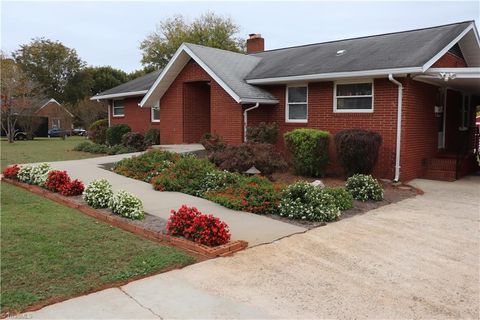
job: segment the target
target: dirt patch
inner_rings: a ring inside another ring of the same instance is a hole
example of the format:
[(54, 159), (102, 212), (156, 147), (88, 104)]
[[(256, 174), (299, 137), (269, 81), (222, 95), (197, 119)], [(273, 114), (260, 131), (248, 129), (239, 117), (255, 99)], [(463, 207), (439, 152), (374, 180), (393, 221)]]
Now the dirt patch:
[[(357, 215), (362, 214), (386, 205), (394, 203), (423, 194), (423, 191), (407, 184), (402, 184), (394, 185), (391, 181), (383, 179), (378, 179), (384, 190), (384, 199), (381, 201), (371, 201), (371, 200), (364, 202), (356, 200), (353, 201), (354, 208), (342, 212), (339, 220), (345, 219)], [(339, 177), (329, 176), (321, 178), (313, 178), (296, 175), (292, 172), (288, 172), (278, 173), (274, 173), (272, 177), (273, 181), (286, 184), (290, 184), (301, 181), (312, 182), (316, 180), (321, 180), (326, 187), (345, 187), (345, 180)], [(295, 225), (310, 229), (325, 225), (328, 223), (322, 222), (315, 222), (300, 220), (293, 220), (273, 214), (271, 215), (266, 215), (270, 218), (278, 220)]]

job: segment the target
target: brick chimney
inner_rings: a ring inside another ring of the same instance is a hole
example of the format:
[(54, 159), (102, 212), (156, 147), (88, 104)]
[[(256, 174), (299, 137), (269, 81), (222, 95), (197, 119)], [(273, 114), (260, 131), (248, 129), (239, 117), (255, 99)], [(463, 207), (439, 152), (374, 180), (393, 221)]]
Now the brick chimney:
[(249, 39), (247, 39), (246, 48), (247, 48), (247, 52), (248, 54), (265, 51), (264, 50), (264, 38), (262, 38), (261, 34), (257, 34), (253, 33), (249, 35)]

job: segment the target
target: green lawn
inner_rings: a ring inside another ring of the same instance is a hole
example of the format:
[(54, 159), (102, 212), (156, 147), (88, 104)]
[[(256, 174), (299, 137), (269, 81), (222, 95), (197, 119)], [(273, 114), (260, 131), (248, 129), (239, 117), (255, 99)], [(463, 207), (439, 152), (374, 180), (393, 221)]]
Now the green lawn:
[[(24, 190), (1, 182), (1, 312), (0, 316), (10, 312), (21, 312), (33, 304), (57, 301), (91, 291), (97, 287), (113, 285), (131, 278), (155, 273), (193, 263), (195, 259), (182, 251), (147, 240), (89, 217), (79, 211), (66, 207)], [(78, 137), (65, 140), (56, 139), (37, 139), (33, 141), (19, 142), (10, 145), (5, 141), (1, 141), (2, 167), (15, 163), (62, 160), (91, 157), (92, 155), (71, 151), (71, 147), (83, 139)]]
[(6, 139), (2, 138), (1, 142), (1, 165), (2, 169), (10, 164), (19, 163), (27, 163), (49, 161), (54, 161), (69, 160), (89, 158), (102, 155), (96, 155), (89, 153), (74, 151), (72, 149), (81, 142), (86, 140), (84, 137), (74, 136), (63, 140), (59, 138), (37, 138), (33, 140), (25, 141), (16, 141), (10, 144)]

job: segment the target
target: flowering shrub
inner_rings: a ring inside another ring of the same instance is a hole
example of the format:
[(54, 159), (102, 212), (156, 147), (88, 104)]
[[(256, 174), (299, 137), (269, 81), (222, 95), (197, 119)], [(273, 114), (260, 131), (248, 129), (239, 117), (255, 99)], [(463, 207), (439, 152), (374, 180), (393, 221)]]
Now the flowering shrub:
[(133, 195), (127, 192), (122, 190), (112, 196), (109, 203), (109, 207), (112, 211), (114, 213), (130, 219), (143, 219), (144, 215), (143, 206), (141, 200)]
[(62, 187), (67, 184), (70, 183), (70, 178), (66, 171), (53, 170), (48, 173), (48, 176), (44, 185), (46, 188), (52, 191), (56, 192), (60, 192)]
[(9, 166), (3, 170), (3, 176), (6, 178), (13, 179), (17, 179), (17, 175), (21, 168), (17, 164), (13, 164), (15, 165)]
[(239, 175), (227, 171), (223, 171), (215, 170), (216, 171), (207, 172), (203, 179), (201, 186), (201, 190), (198, 190), (197, 195), (202, 197), (206, 192), (218, 190), (234, 185), (239, 181), (240, 177)]
[(21, 181), (27, 183), (31, 183), (31, 172), (33, 168), (33, 167), (28, 165), (26, 166), (22, 166), (18, 172), (17, 174), (17, 178)]
[(115, 164), (114, 171), (118, 174), (147, 182), (151, 182), (150, 181), (176, 162), (181, 157), (177, 154), (165, 151), (151, 150), (141, 155), (123, 159)]
[(329, 221), (336, 220), (340, 215), (340, 211), (335, 202), (335, 198), (330, 194), (317, 187), (305, 182), (299, 182), (289, 186), (284, 193), (279, 207), (281, 216), (287, 217), (293, 219), (299, 219), (313, 221)]
[(383, 190), (378, 181), (370, 175), (359, 174), (355, 174), (347, 179), (346, 186), (347, 191), (351, 193), (354, 199), (359, 200), (364, 202), (370, 199), (372, 200), (379, 201), (383, 199)]
[(31, 183), (36, 185), (43, 186), (48, 176), (48, 172), (49, 172), (51, 168), (49, 164), (45, 163), (43, 163), (32, 167), (31, 173)]
[(180, 236), (190, 239), (190, 235), (187, 230), (189, 230), (192, 225), (194, 220), (197, 216), (202, 213), (194, 207), (188, 207), (184, 205), (177, 211), (171, 209), (171, 215), (167, 222), (166, 229), (169, 235)]
[(95, 180), (90, 183), (85, 190), (83, 194), (83, 197), (87, 204), (95, 208), (105, 208), (109, 206), (109, 203), (113, 195), (112, 187), (110, 183), (105, 179), (101, 179), (99, 180)]
[(351, 194), (344, 188), (339, 187), (337, 188), (323, 188), (321, 192), (329, 194), (334, 198), (336, 206), (342, 211), (347, 210), (351, 208), (353, 208), (353, 198)]
[(188, 230), (191, 238), (196, 242), (209, 246), (216, 246), (221, 245), (227, 243), (230, 239), (231, 235), (230, 234), (228, 225), (222, 221), (218, 218), (211, 215), (200, 214), (196, 216), (191, 226)]
[(195, 208), (183, 205), (178, 211), (172, 210), (172, 214), (169, 219), (166, 226), (168, 234), (172, 235), (185, 237), (187, 239), (209, 246), (215, 246), (227, 243), (230, 239), (230, 234), (228, 225), (212, 215), (207, 215), (203, 214)]
[(77, 196), (82, 194), (84, 190), (84, 185), (82, 182), (77, 179), (75, 179), (75, 180), (67, 182), (60, 187), (60, 193), (65, 196)]

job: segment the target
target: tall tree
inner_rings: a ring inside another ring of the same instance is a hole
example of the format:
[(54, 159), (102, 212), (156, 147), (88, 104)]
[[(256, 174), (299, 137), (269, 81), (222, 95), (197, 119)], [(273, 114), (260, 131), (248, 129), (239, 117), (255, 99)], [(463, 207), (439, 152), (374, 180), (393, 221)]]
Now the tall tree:
[(0, 79), (1, 93), (0, 107), (1, 111), (1, 124), (2, 128), (5, 132), (10, 143), (14, 142), (14, 135), (18, 121), (23, 121), (23, 125), (27, 126), (29, 130), (34, 130), (36, 124), (37, 118), (34, 113), (38, 109), (40, 101), (43, 98), (40, 86), (28, 78), (20, 66), (12, 59), (0, 53), (0, 63), (1, 75)]
[(142, 51), (142, 63), (146, 68), (155, 69), (163, 68), (168, 62), (178, 48), (183, 42), (187, 42), (202, 45), (238, 52), (244, 51), (244, 39), (237, 38), (236, 35), (239, 31), (239, 26), (234, 23), (232, 19), (216, 15), (213, 13), (206, 13), (195, 19), (192, 23), (188, 23), (182, 15), (178, 15), (160, 22), (155, 32), (148, 35), (146, 39), (141, 42), (140, 48)]
[(32, 80), (40, 84), (44, 89), (44, 93), (49, 97), (61, 102), (75, 103), (78, 97), (82, 95), (78, 90), (84, 90), (84, 86), (82, 81), (89, 80), (79, 74), (85, 63), (78, 56), (75, 49), (68, 48), (60, 42), (42, 38), (34, 38), (30, 43), (22, 45), (12, 54), (15, 60)]
[(100, 67), (89, 67), (83, 70), (91, 75), (92, 81), (90, 91), (90, 95), (94, 95), (114, 87), (119, 85), (129, 80), (127, 73), (121, 70), (114, 68), (110, 66), (104, 66)]

